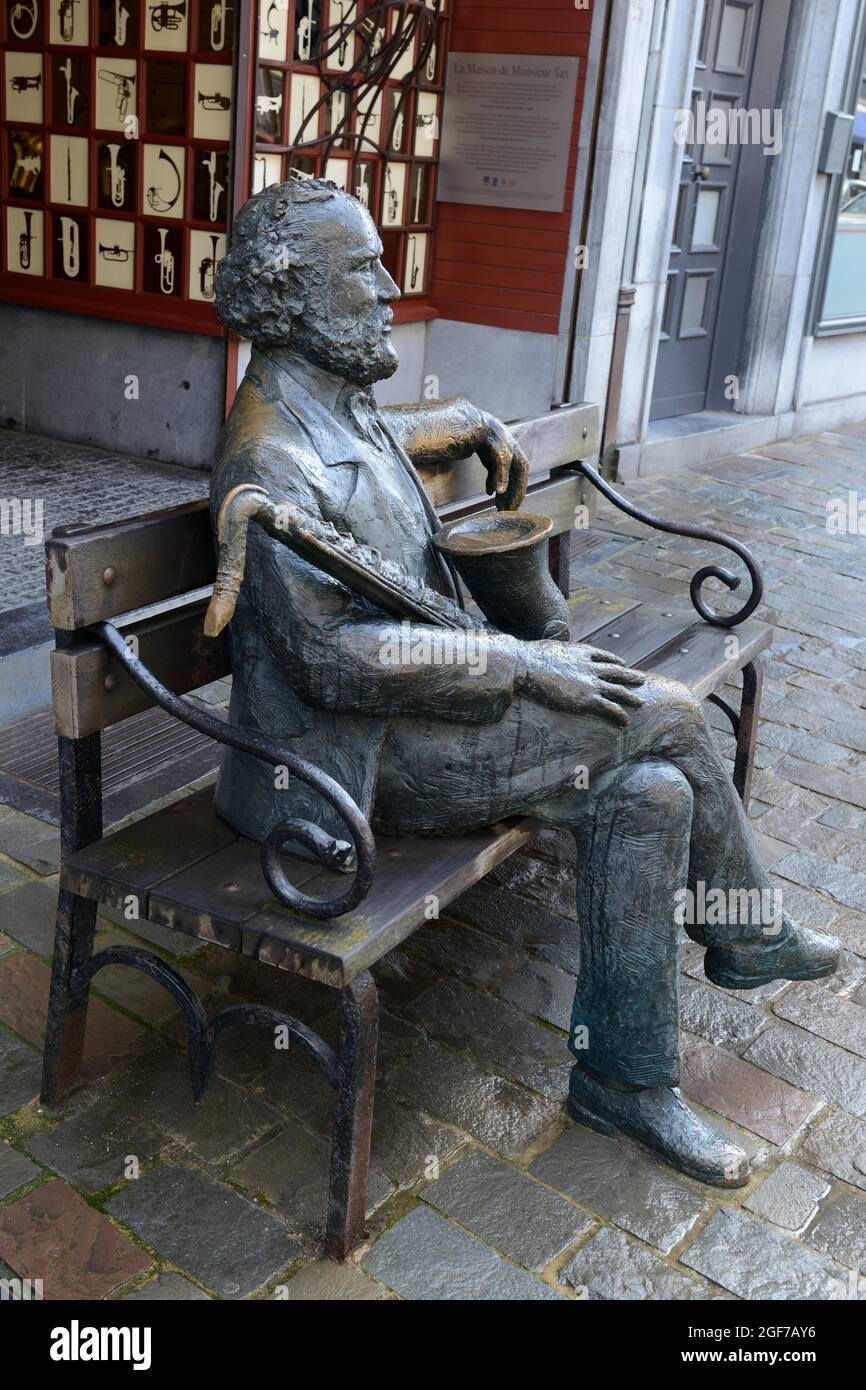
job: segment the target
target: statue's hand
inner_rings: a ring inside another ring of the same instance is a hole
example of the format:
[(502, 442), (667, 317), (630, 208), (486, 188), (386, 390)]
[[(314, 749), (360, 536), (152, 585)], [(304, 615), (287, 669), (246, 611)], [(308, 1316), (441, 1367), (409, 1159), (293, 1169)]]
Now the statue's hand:
[(493, 416), (481, 410), (477, 410), (475, 451), (487, 470), (486, 492), (495, 496), (496, 508), (514, 510), (519, 508), (525, 498), (529, 471), (528, 459), (518, 443), (506, 426)]
[(618, 656), (602, 650), (577, 644), (541, 641), (524, 645), (526, 668), (520, 690), (529, 698), (546, 707), (572, 713), (591, 713), (600, 715), (624, 727), (628, 722), (627, 707), (640, 708), (643, 701), (633, 690), (645, 682), (644, 674), (624, 666)]

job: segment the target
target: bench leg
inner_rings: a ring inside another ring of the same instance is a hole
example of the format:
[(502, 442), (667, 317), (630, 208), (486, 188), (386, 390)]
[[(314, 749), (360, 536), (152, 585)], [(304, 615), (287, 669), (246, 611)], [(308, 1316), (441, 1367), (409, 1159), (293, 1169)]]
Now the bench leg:
[(330, 1186), (325, 1253), (327, 1258), (345, 1260), (361, 1237), (365, 1220), (374, 1091), (378, 1026), (378, 1002), (376, 985), (368, 971), (357, 978), (341, 992), (339, 1015), (337, 1102), (331, 1155)]
[(742, 696), (736, 740), (735, 763), (733, 777), (734, 785), (747, 812), (749, 802), (763, 681), (763, 669), (759, 660), (745, 665), (742, 674)]
[(84, 1046), (90, 979), (87, 967), (91, 958), (97, 906), (96, 902), (61, 889), (59, 894), (54, 951), (47, 1017), (41, 1091), (42, 1104), (54, 1107), (73, 1083), (79, 1072)]

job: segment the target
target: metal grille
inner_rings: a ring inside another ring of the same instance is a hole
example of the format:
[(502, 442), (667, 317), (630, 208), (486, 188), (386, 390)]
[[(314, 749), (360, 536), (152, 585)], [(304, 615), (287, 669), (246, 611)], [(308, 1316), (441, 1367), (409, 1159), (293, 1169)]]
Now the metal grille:
[[(219, 750), (211, 739), (186, 727), (159, 709), (151, 709), (106, 730), (102, 738), (103, 791), (107, 824), (211, 772), (218, 766)], [(59, 773), (53, 716), (50, 711), (29, 717), (0, 731), (0, 801), (59, 823)]]

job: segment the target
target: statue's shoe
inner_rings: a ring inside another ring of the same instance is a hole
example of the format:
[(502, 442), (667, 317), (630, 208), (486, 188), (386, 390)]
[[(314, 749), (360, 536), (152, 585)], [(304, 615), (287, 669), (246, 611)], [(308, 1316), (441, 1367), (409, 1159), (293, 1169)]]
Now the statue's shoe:
[(837, 968), (841, 951), (841, 945), (834, 937), (800, 926), (784, 913), (786, 930), (775, 943), (763, 943), (758, 947), (708, 947), (705, 953), (704, 966), (706, 977), (713, 983), (727, 989), (752, 989), (777, 979), (808, 980), (831, 975)]
[(745, 1152), (709, 1126), (690, 1109), (678, 1088), (658, 1087), (625, 1092), (603, 1085), (578, 1065), (572, 1068), (568, 1107), (573, 1119), (605, 1134), (623, 1133), (660, 1153), (676, 1168), (705, 1183), (727, 1188), (743, 1186), (749, 1180), (749, 1160)]

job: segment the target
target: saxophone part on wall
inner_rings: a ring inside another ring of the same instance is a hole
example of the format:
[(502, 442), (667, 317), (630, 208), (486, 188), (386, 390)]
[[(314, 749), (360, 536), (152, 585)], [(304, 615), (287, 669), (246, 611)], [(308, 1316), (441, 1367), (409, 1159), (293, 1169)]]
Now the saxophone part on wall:
[(214, 298), (214, 274), (219, 261), (224, 257), (226, 250), (226, 238), (224, 234), (192, 230), (190, 233), (188, 283), (187, 291), (190, 299), (206, 302), (212, 302)]
[(115, 0), (114, 43), (120, 47), (126, 46), (130, 12), (123, 4), (123, 0)]
[(58, 239), (61, 248), (60, 267), (67, 278), (78, 279), (82, 268), (81, 245), (81, 231), (78, 221), (68, 216), (60, 216), (59, 221), (60, 229)]
[(76, 109), (80, 95), (80, 90), (73, 84), (73, 67), (71, 58), (67, 58), (60, 66), (60, 71), (65, 81), (65, 92), (66, 96), (65, 109), (66, 122), (69, 126), (74, 124), (76, 116)]
[(65, 46), (85, 46), (89, 40), (89, 0), (49, 0), (49, 41), (52, 45)]
[(210, 45), (212, 50), (216, 52), (222, 51), (225, 46), (228, 26), (228, 13), (231, 8), (225, 0), (215, 0), (211, 7), (210, 18)]
[(208, 177), (208, 220), (215, 222), (220, 221), (220, 201), (225, 190), (225, 185), (218, 181), (219, 153), (215, 150), (202, 157), (201, 162), (205, 169)]
[(313, 49), (318, 23), (316, 0), (298, 0), (296, 7), (297, 24), (295, 38), (295, 57), (298, 62), (309, 62), (313, 55)]

